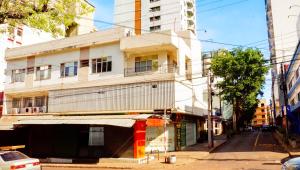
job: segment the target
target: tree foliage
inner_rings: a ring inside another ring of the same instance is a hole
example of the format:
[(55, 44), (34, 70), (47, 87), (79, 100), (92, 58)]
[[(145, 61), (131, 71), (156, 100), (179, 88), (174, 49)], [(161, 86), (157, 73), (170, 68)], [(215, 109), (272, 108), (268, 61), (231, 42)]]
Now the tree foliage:
[(87, 14), (93, 12), (94, 8), (91, 7), (88, 3), (83, 0), (0, 0), (0, 24), (8, 24), (13, 26), (22, 25), (28, 25), (28, 26), (52, 33), (54, 35), (64, 35), (66, 29), (73, 24), (77, 16), (82, 16)]
[(241, 117), (245, 121), (251, 120), (257, 104), (258, 103), (257, 96), (262, 93), (261, 90), (263, 86), (265, 79), (265, 75), (268, 71), (269, 68), (265, 65), (265, 61), (262, 54), (259, 50), (250, 48), (247, 49), (237, 48), (231, 51), (223, 50), (219, 50), (213, 55), (211, 68), (214, 75), (219, 77), (223, 79), (216, 84), (221, 90), (220, 94), (221, 94), (223, 99), (230, 103), (234, 105), (234, 112), (237, 117), (237, 122)]

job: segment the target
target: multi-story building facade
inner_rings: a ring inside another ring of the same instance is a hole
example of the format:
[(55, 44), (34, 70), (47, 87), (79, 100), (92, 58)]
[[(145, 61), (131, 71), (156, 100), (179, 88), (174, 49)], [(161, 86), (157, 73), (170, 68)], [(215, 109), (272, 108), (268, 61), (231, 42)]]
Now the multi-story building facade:
[(290, 130), (293, 132), (300, 134), (300, 121), (299, 117), (300, 113), (300, 81), (299, 77), (300, 71), (300, 64), (299, 59), (300, 61), (300, 54), (299, 56), (300, 50), (300, 40), (297, 47), (295, 51), (294, 55), (287, 71), (286, 76), (287, 95), (288, 101), (290, 108), (288, 113), (287, 114), (289, 119), (290, 125)]
[(131, 29), (136, 34), (158, 31), (167, 30), (172, 30), (176, 32), (181, 31), (190, 30), (196, 34), (196, 0), (150, 0), (145, 1), (139, 0), (131, 1), (133, 0), (115, 0), (114, 21), (117, 25), (124, 26)]
[[(6, 49), (34, 44), (62, 38), (62, 36), (53, 37), (53, 35), (49, 33), (26, 26), (13, 27), (6, 24), (2, 24), (4, 25), (0, 25), (1, 29), (0, 36), (0, 44), (1, 42), (0, 51), (0, 92), (4, 91), (4, 85), (5, 79), (4, 72), (6, 67), (5, 54)], [(87, 14), (81, 18), (76, 19), (74, 22), (74, 27), (66, 32), (66, 36), (74, 36), (89, 33), (95, 31), (95, 28), (93, 20), (94, 13), (92, 12)], [(88, 1), (84, 0), (84, 2), (92, 8), (95, 8)]]
[[(295, 51), (298, 42), (300, 38), (300, 17), (299, 19), (300, 11), (300, 2), (297, 0), (281, 1), (283, 0), (265, 0), (266, 6), (267, 17), (269, 46), (271, 55), (271, 62), (273, 65), (272, 72), (273, 80), (273, 84), (272, 90), (274, 101), (272, 105), (275, 106), (278, 101), (282, 107), (284, 104), (283, 94), (279, 87), (281, 83), (280, 79), (281, 69), (280, 63), (288, 65)], [(281, 110), (276, 110), (275, 116), (281, 116)]]
[(254, 118), (252, 120), (252, 126), (255, 127), (262, 127), (264, 125), (271, 125), (271, 121), (272, 123), (273, 121), (271, 114), (270, 106), (267, 104), (266, 100), (262, 99), (259, 103), (257, 108), (256, 109), (256, 113), (255, 111)]
[[(25, 135), (20, 135), (20, 139), (14, 141), (26, 143), (27, 153), (37, 157), (66, 157), (70, 158), (79, 157), (132, 157), (139, 158), (145, 156), (145, 152), (150, 152), (156, 150), (163, 151), (166, 145), (168, 150), (179, 150), (183, 147), (194, 144), (199, 136), (198, 128), (201, 115), (205, 115), (207, 106), (203, 99), (203, 91), (206, 85), (206, 79), (202, 78), (201, 49), (200, 43), (192, 32), (188, 31), (179, 32), (165, 31), (160, 34), (152, 33), (135, 36), (129, 36), (128, 30), (120, 28), (106, 30), (29, 46), (8, 49), (6, 55), (8, 66), (6, 70), (5, 101), (5, 113), (1, 121), (0, 129), (8, 130), (15, 129), (11, 133), (31, 134), (29, 141)], [(163, 131), (163, 111), (167, 110), (168, 123), (166, 132)], [(163, 141), (165, 133), (167, 140)], [(183, 34), (187, 38), (180, 38)]]

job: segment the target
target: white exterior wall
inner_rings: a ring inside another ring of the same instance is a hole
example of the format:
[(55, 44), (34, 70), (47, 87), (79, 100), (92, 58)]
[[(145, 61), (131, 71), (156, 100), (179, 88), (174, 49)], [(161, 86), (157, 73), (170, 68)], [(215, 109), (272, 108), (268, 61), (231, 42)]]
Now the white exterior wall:
[[(188, 30), (188, 29), (195, 30), (196, 26), (192, 27), (188, 27), (188, 21), (189, 19), (196, 23), (196, 16), (195, 18), (196, 10), (196, 2), (193, 0), (162, 0), (155, 2), (150, 3), (150, 0), (142, 0), (141, 11), (141, 25), (142, 33), (149, 33), (151, 26), (156, 26), (161, 25), (161, 31), (166, 30), (172, 30), (176, 32)], [(114, 17), (114, 22), (118, 25), (124, 26), (130, 28), (134, 33), (135, 21), (135, 1), (129, 0), (115, 0)], [(186, 4), (188, 1), (194, 4), (194, 8), (190, 10), (194, 12), (194, 17), (188, 18), (187, 14), (188, 8)], [(161, 11), (151, 12), (150, 9), (151, 7), (155, 7), (160, 5)], [(150, 21), (150, 17), (154, 16), (161, 16), (161, 19), (158, 21)]]
[[(300, 38), (300, 0), (266, 0), (267, 4), (267, 11), (269, 31), (269, 35), (270, 51), (273, 59), (277, 59), (275, 60), (272, 61), (277, 63), (286, 62), (285, 64), (289, 64), (292, 57), (295, 51), (297, 45)], [(282, 90), (280, 90), (280, 86), (281, 82), (278, 79), (281, 73), (280, 70), (280, 64), (278, 64), (273, 67), (274, 76), (276, 76), (275, 81), (274, 90), (274, 94), (276, 102), (280, 102), (280, 106), (284, 104), (284, 102)], [(281, 111), (277, 111), (275, 116), (279, 116)]]
[[(15, 40), (13, 41), (8, 40), (8, 36), (9, 37), (7, 32), (1, 33), (0, 34), (0, 44), (1, 42), (0, 51), (0, 91), (3, 91), (4, 89), (4, 83), (6, 79), (5, 80), (4, 70), (6, 69), (5, 52), (6, 49), (9, 48), (17, 47), (27, 45), (43, 42), (48, 41), (55, 39), (51, 34), (47, 33), (31, 28), (27, 27), (28, 26), (23, 26), (22, 28), (23, 32), (22, 37), (17, 36), (17, 28), (14, 33), (15, 37)], [(6, 25), (2, 25), (2, 27), (7, 27)], [(16, 42), (18, 41), (19, 43)]]
[(98, 46), (94, 48), (90, 48), (90, 59), (94, 59), (99, 58), (105, 56), (112, 56), (112, 63), (113, 67), (112, 72), (109, 72), (97, 74), (92, 74), (92, 71), (90, 66), (88, 80), (90, 81), (97, 80), (101, 79), (102, 80), (114, 78), (120, 78), (124, 77), (124, 63), (125, 65), (124, 59), (124, 55), (120, 50), (120, 44), (118, 43), (116, 44), (104, 46)]
[[(7, 51), (8, 68), (6, 72), (7, 82), (5, 90), (6, 96), (10, 98), (45, 95), (49, 97), (49, 113), (60, 112), (66, 113), (69, 112), (89, 112), (145, 110), (150, 111), (156, 109), (172, 108), (190, 114), (196, 114), (201, 115), (205, 114), (205, 106), (201, 96), (205, 85), (205, 79), (198, 75), (201, 69), (201, 65), (193, 65), (193, 62), (201, 61), (200, 42), (190, 42), (182, 40), (175, 32), (169, 32), (173, 36), (168, 36), (156, 34), (150, 34), (125, 38), (119, 29), (113, 29), (49, 42), (26, 47), (21, 47)], [(177, 64), (177, 69), (173, 70), (165, 69), (143, 74), (126, 76), (124, 72), (125, 68), (134, 68), (135, 64), (135, 58), (146, 55), (158, 55), (158, 65), (163, 66), (173, 64), (174, 60)], [(17, 83), (11, 83), (11, 74), (13, 69), (24, 69), (31, 67), (45, 66), (46, 65), (51, 65), (51, 78), (47, 80), (36, 80), (35, 74), (25, 76), (25, 82)], [(92, 59), (103, 57), (112, 56), (112, 71), (104, 73), (92, 74)], [(60, 77), (60, 63), (78, 61), (78, 75), (73, 77), (63, 78)], [(190, 59), (192, 63), (192, 73), (195, 79), (187, 80), (185, 59)], [(80, 68), (79, 61), (83, 58), (89, 60), (89, 67)], [(98, 99), (99, 96), (104, 96), (108, 101)], [(58, 95), (66, 95), (67, 97), (54, 98)], [(87, 49), (86, 53), (83, 54), (83, 49)], [(152, 85), (157, 85), (157, 87), (152, 87)], [(90, 101), (81, 101), (81, 99)], [(81, 93), (85, 94), (77, 95)]]

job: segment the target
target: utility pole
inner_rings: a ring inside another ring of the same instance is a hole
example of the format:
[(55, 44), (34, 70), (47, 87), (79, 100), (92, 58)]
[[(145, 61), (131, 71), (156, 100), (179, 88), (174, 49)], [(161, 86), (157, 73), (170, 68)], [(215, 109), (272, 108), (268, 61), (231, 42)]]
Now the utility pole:
[(273, 114), (272, 117), (273, 115), (273, 126), (276, 126), (276, 107), (275, 94), (275, 90), (274, 92), (275, 88), (274, 90), (275, 82), (275, 76), (273, 72), (272, 73), (272, 98), (273, 112), (272, 110)]
[(286, 141), (288, 141), (288, 135), (289, 137), (288, 128), (288, 121), (287, 116), (288, 108), (287, 110), (288, 105), (287, 90), (286, 80), (285, 77), (284, 73), (285, 73), (283, 69), (283, 65), (281, 62), (281, 90), (283, 90), (284, 100), (284, 105), (285, 105), (284, 109), (285, 115), (283, 113), (283, 117), (285, 117), (285, 121), (286, 125), (285, 127), (286, 135)]
[(208, 123), (207, 121), (208, 127), (208, 147), (210, 148), (214, 147), (213, 136), (213, 132), (212, 115), (212, 77), (210, 69), (208, 72), (208, 78), (207, 82), (208, 88)]

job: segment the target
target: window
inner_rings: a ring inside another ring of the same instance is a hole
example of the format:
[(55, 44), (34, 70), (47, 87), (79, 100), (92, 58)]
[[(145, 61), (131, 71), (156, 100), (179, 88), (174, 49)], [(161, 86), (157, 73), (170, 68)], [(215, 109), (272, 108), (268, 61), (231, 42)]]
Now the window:
[(292, 86), (292, 80), (289, 84), (289, 90), (291, 90)]
[(265, 110), (263, 109), (261, 109), (261, 112), (265, 112)]
[(150, 0), (150, 3), (161, 1), (159, 0)]
[(140, 72), (153, 71), (157, 71), (158, 69), (158, 57), (156, 56), (151, 56), (147, 57), (136, 57), (135, 60), (135, 72)]
[(17, 98), (14, 98), (12, 101), (12, 107), (15, 108), (21, 108), (21, 99)]
[(20, 28), (18, 28), (17, 31), (17, 35), (21, 37), (22, 37), (23, 33), (23, 30)]
[(46, 105), (46, 100), (44, 96), (38, 96), (40, 97), (35, 97), (35, 107), (42, 107)]
[(263, 119), (262, 124), (265, 124), (265, 121)]
[(61, 66), (61, 77), (68, 77), (77, 76), (77, 72), (78, 62), (70, 62), (66, 63), (62, 63)]
[(89, 132), (89, 146), (104, 146), (104, 127), (90, 127)]
[(3, 161), (7, 162), (12, 161), (20, 160), (24, 159), (28, 159), (28, 157), (23, 154), (22, 153), (13, 151), (14, 152), (9, 152), (1, 154), (0, 155)]
[(150, 12), (155, 12), (160, 11), (160, 6), (158, 6), (150, 8)]
[(92, 62), (92, 73), (98, 73), (107, 72), (111, 72), (112, 70), (112, 60), (111, 56), (107, 56), (109, 57), (102, 57), (97, 59), (93, 59)]
[(89, 60), (81, 60), (80, 63), (80, 68), (85, 67), (89, 67)]
[(46, 80), (51, 78), (51, 65), (46, 66), (36, 67), (36, 80)]
[(152, 26), (150, 27), (150, 31), (158, 31), (162, 28), (161, 27), (160, 25), (156, 26)]
[(12, 73), (12, 80), (13, 84), (15, 82), (24, 82), (25, 76), (25, 69), (16, 69), (18, 70), (13, 70)]
[(261, 107), (264, 107), (264, 103), (263, 104), (262, 102)]
[(150, 20), (151, 22), (155, 21), (159, 21), (161, 17), (159, 16), (153, 16), (155, 17), (150, 17)]
[(27, 74), (33, 74), (34, 72), (34, 67), (31, 67), (27, 68)]
[(28, 98), (24, 98), (23, 103), (24, 101), (23, 106), (26, 107), (33, 107), (33, 99), (30, 97), (26, 97)]
[(218, 124), (219, 123), (215, 122), (215, 128), (218, 128)]
[(262, 118), (265, 118), (265, 115), (262, 115)]

